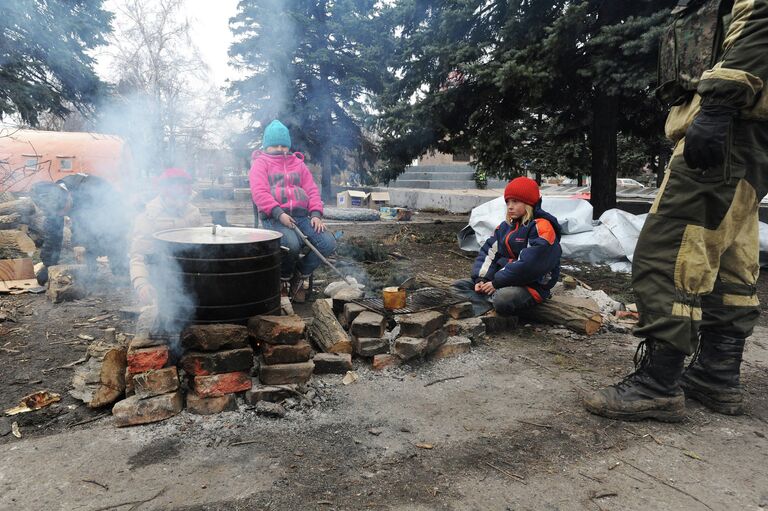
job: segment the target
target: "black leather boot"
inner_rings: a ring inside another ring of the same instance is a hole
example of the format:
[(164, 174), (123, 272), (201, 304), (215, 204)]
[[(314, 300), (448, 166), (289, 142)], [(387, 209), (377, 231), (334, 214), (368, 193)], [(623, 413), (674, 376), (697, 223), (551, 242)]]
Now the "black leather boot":
[(702, 332), (698, 350), (693, 360), (683, 374), (681, 384), (687, 398), (693, 399), (701, 403), (710, 409), (719, 413), (730, 415), (739, 415), (743, 413), (743, 390), (740, 384), (740, 368), (745, 339), (732, 337), (712, 332)]
[(648, 339), (639, 344), (635, 356), (635, 371), (616, 384), (586, 396), (584, 402), (586, 409), (592, 413), (610, 418), (629, 421), (635, 421), (649, 418), (667, 422), (679, 422), (685, 417), (685, 398), (679, 382), (683, 371), (685, 355), (669, 344), (652, 339)]

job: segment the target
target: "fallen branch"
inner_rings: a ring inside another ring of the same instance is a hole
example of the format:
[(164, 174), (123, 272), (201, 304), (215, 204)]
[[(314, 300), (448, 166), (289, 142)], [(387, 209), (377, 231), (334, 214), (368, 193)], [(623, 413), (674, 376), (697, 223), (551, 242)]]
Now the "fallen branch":
[(646, 471), (623, 459), (619, 458), (622, 462), (660, 483), (676, 491), (685, 495), (698, 502), (707, 508), (714, 511), (710, 506), (698, 498), (682, 489), (677, 487), (650, 473)]
[(449, 250), (450, 253), (454, 254), (469, 260), (473, 261), (476, 259), (473, 257), (471, 257), (454, 250)]
[(131, 510), (137, 509), (140, 505), (151, 501), (157, 498), (165, 492), (166, 488), (162, 488), (159, 492), (145, 500), (134, 501), (130, 501), (98, 508), (91, 511), (106, 511), (119, 508), (125, 506), (131, 505)]
[(543, 365), (536, 361), (526, 356), (522, 355), (517, 355), (518, 357), (519, 358), (530, 362), (536, 365), (541, 368), (556, 374), (556, 371), (548, 367)]
[(554, 426), (548, 425), (540, 424), (523, 420), (517, 419), (518, 422), (529, 425), (539, 427), (551, 429)]
[(73, 424), (69, 427), (73, 427), (86, 424), (89, 423), (94, 422), (110, 415), (110, 413), (106, 413), (90, 418)]
[(424, 387), (426, 387), (439, 383), (451, 380), (459, 379), (464, 377), (464, 375), (458, 375), (460, 376), (455, 376), (438, 379), (430, 382), (424, 385)]
[(263, 439), (256, 439), (252, 440), (249, 440), (231, 443), (230, 442), (229, 446), (234, 446), (245, 445), (250, 444), (263, 442)]
[(79, 359), (68, 364), (47, 369), (43, 369), (42, 372), (45, 373), (53, 371), (59, 369), (67, 369), (72, 368), (76, 365), (86, 361), (86, 357), (84, 357)]
[(505, 475), (522, 484), (527, 485), (523, 477), (505, 470), (486, 461), (484, 463)]
[(109, 487), (105, 485), (94, 480), (85, 480), (84, 478), (83, 482), (90, 483), (98, 486), (108, 491), (109, 489)]

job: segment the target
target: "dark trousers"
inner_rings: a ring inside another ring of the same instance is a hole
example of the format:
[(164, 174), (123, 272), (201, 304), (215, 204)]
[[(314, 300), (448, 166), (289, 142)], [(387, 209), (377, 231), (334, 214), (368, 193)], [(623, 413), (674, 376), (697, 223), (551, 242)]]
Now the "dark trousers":
[[(282, 233), (283, 237), (280, 242), (281, 246), (288, 248), (288, 252), (282, 252), (281, 269), (281, 278), (285, 280), (290, 279), (296, 271), (303, 276), (310, 276), (322, 262), (318, 256), (311, 250), (303, 257), (299, 257), (305, 245), (294, 230), (284, 226), (278, 221), (271, 218), (266, 218), (261, 220), (264, 228)], [(336, 239), (328, 232), (316, 233), (311, 225), (310, 217), (295, 217), (294, 220), (301, 231), (318, 250), (322, 254), (326, 257), (334, 252), (336, 248)]]
[(534, 306), (536, 303), (533, 297), (526, 288), (517, 286), (511, 286), (499, 289), (492, 295), (488, 295), (475, 292), (474, 288), (475, 284), (471, 279), (462, 279), (453, 283), (452, 288), (454, 292), (464, 297), (473, 304), (473, 308), (476, 316), (481, 315), (493, 309), (499, 314), (504, 316), (513, 315), (524, 309)]
[(755, 288), (759, 271), (758, 204), (768, 189), (768, 123), (738, 119), (733, 123), (728, 158), (723, 166), (705, 171), (688, 168), (683, 157), (684, 139), (677, 143), (660, 189), (639, 237), (633, 260), (633, 284), (640, 316), (635, 335), (667, 342), (688, 355), (695, 351), (700, 330), (741, 338), (750, 336), (759, 315), (759, 304)]

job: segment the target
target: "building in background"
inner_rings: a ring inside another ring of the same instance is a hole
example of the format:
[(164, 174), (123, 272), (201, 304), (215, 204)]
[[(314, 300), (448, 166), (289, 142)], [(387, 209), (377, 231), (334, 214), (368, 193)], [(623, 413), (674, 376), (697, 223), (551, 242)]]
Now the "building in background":
[(73, 173), (86, 173), (96, 175), (107, 179), (118, 187), (132, 178), (135, 171), (130, 150), (124, 140), (118, 136), (86, 132), (64, 132), (25, 130), (14, 130), (5, 127), (0, 133), (0, 191), (28, 191), (33, 183), (40, 181), (55, 181)]

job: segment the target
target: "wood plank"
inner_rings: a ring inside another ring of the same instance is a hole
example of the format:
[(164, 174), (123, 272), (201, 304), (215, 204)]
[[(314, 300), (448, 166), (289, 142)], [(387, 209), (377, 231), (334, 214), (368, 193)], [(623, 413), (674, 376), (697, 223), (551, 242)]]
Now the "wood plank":
[(26, 280), (35, 278), (33, 263), (32, 258), (22, 258), (18, 259), (0, 259), (0, 280), (5, 281)]
[(36, 279), (23, 279), (25, 280), (20, 280), (0, 281), (0, 294), (6, 294), (20, 292), (24, 292), (30, 289), (40, 287)]

